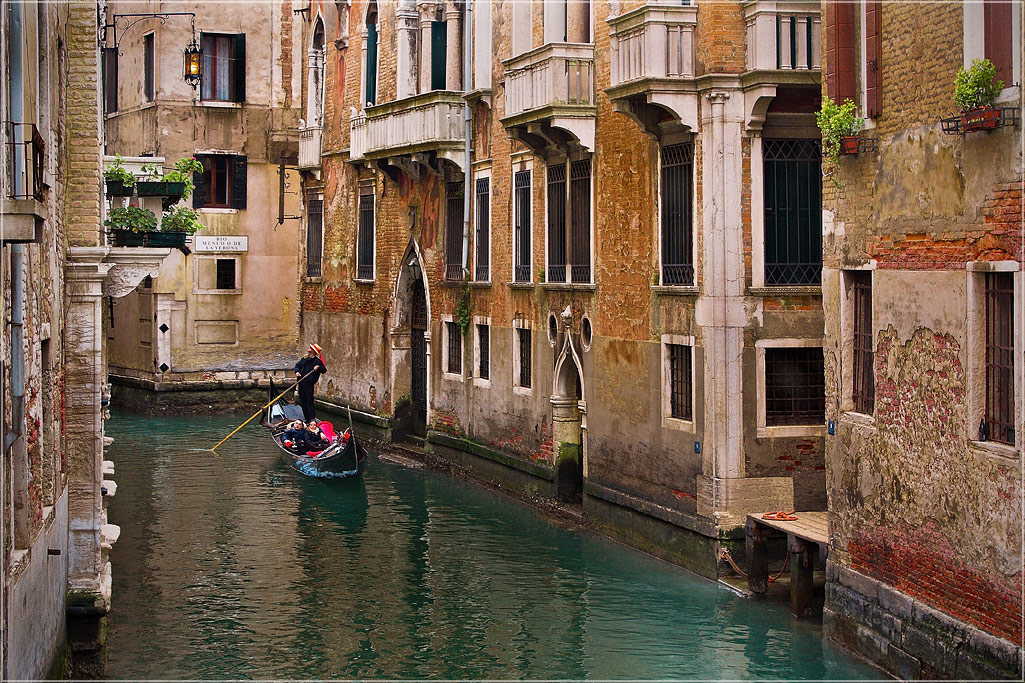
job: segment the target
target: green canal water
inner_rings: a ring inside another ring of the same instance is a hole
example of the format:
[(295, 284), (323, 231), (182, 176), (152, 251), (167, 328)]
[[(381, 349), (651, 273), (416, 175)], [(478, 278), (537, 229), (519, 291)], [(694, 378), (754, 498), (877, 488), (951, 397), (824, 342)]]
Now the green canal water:
[(108, 677), (122, 679), (326, 678), (451, 679), (852, 679), (879, 678), (880, 673), (822, 638), (819, 625), (791, 619), (786, 605), (753, 602), (683, 570), (594, 535), (557, 528), (532, 509), (493, 492), (430, 470), (406, 468), (371, 456), (362, 477), (348, 480), (310, 480), (287, 468), (258, 425), (247, 426), (214, 454), (206, 450), (234, 428), (245, 416), (157, 418), (117, 414), (107, 423), (118, 488), (109, 508), (110, 522), (121, 526), (121, 536), (111, 552), (114, 580), (108, 643)]

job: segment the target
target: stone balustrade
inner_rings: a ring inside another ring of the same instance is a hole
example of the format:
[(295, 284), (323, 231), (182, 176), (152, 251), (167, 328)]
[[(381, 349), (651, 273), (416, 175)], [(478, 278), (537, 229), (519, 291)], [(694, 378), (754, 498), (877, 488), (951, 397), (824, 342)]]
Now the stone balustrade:
[(320, 168), (321, 164), (322, 140), (322, 126), (309, 126), (299, 129), (299, 140), (298, 167), (301, 169), (315, 169)]
[(610, 26), (610, 51), (611, 87), (639, 79), (694, 78), (694, 31), (697, 19), (697, 7), (650, 4), (607, 20)]
[(783, 70), (821, 70), (821, 16), (819, 3), (802, 0), (792, 0), (784, 2), (769, 0), (754, 0), (743, 4), (747, 33), (747, 66), (748, 71)]
[(594, 109), (594, 48), (593, 44), (565, 43), (550, 43), (523, 54), (504, 61), (506, 94), (505, 105), (505, 117), (513, 117), (528, 112), (554, 107), (583, 107)]

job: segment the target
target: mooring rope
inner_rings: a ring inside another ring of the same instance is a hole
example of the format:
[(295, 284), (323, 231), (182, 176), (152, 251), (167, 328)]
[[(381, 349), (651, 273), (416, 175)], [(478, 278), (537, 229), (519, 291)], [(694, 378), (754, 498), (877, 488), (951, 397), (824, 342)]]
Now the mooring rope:
[[(719, 556), (720, 559), (725, 559), (732, 568), (736, 572), (742, 577), (747, 578), (749, 575), (745, 572), (737, 565), (729, 552), (727, 548), (721, 548)], [(771, 583), (776, 582), (786, 570), (789, 562), (789, 554), (787, 552), (783, 566), (779, 572), (774, 576), (768, 576), (768, 582)]]

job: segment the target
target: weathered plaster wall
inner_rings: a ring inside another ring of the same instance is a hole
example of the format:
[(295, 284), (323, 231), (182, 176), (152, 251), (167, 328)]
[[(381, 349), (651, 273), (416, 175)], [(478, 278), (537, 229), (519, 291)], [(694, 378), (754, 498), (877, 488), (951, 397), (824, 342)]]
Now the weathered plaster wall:
[[(824, 182), (826, 221), (824, 238), (827, 389), (827, 418), (836, 421), (836, 436), (827, 437), (826, 450), (833, 555), (842, 584), (827, 597), (827, 632), (858, 648), (892, 670), (912, 676), (984, 676), (1020, 674), (1021, 603), (1021, 436), (1013, 447), (976, 442), (983, 401), (982, 272), (991, 267), (1022, 269), (1022, 160), (1019, 128), (952, 136), (942, 134), (938, 119), (954, 110), (953, 79), (964, 58), (962, 6), (925, 7), (906, 4), (882, 5), (883, 106), (868, 133), (879, 138), (879, 152), (841, 160), (834, 175), (840, 186)], [(871, 268), (875, 403), (872, 416), (851, 413), (851, 323), (843, 270)], [(1016, 433), (1021, 435), (1021, 367), (1015, 369)], [(1021, 107), (1021, 89), (1005, 90), (1005, 105)], [(1016, 274), (1015, 317), (1020, 313), (1021, 276)], [(1014, 335), (1020, 344), (1020, 319)]]

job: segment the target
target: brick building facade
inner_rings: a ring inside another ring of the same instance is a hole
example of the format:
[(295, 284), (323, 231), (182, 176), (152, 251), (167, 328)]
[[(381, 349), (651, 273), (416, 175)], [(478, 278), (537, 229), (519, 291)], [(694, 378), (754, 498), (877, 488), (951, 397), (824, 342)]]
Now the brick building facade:
[[(903, 677), (1020, 678), (1022, 670), (1022, 338), (1022, 133), (1021, 124), (1022, 22), (1020, 3), (917, 4), (866, 2), (824, 4), (828, 95), (851, 98), (868, 117), (864, 136), (876, 139), (877, 150), (841, 158), (824, 184), (823, 306), (825, 311), (827, 416), (836, 433), (825, 440), (832, 523), (825, 631)], [(984, 56), (994, 61), (1006, 86), (996, 103), (1006, 116), (995, 129), (957, 132), (953, 84), (958, 68)]]
[(325, 403), (352, 405), (397, 439), (408, 433), (426, 440), (427, 450), (521, 491), (583, 501), (583, 512), (621, 539), (714, 577), (720, 544), (740, 542), (745, 514), (766, 509), (826, 509), (821, 303), (820, 154), (814, 115), (819, 99), (821, 25), (819, 5), (754, 2), (700, 6), (583, 2), (312, 2), (302, 31), (304, 126), (299, 135), (306, 222), (300, 336), (324, 346), (330, 372), (317, 386)]

